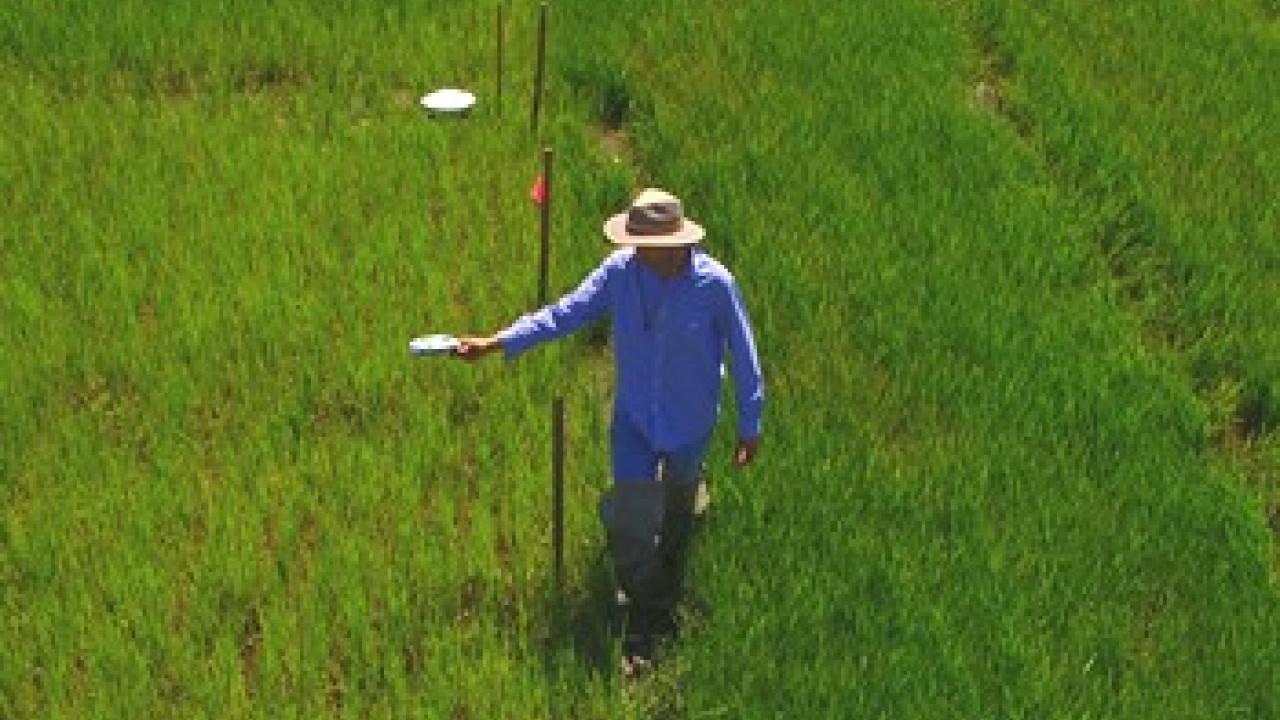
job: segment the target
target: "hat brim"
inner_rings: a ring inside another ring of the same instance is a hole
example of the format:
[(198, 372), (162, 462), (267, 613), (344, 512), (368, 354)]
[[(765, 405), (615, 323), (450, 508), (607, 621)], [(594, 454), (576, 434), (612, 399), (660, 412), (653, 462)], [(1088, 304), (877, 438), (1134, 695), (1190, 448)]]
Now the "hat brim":
[(674, 233), (658, 235), (636, 235), (628, 233), (626, 229), (627, 212), (611, 216), (603, 225), (604, 235), (614, 244), (618, 245), (642, 247), (676, 247), (697, 244), (706, 236), (704, 228), (691, 220), (683, 219), (680, 229)]

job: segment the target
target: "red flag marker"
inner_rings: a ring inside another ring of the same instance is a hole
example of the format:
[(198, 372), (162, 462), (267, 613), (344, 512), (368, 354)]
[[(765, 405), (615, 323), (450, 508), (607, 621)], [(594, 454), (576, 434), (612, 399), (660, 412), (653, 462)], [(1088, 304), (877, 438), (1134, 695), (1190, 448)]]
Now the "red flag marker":
[(530, 191), (530, 197), (534, 204), (541, 206), (545, 204), (547, 199), (547, 190), (545, 180), (541, 174), (536, 179)]

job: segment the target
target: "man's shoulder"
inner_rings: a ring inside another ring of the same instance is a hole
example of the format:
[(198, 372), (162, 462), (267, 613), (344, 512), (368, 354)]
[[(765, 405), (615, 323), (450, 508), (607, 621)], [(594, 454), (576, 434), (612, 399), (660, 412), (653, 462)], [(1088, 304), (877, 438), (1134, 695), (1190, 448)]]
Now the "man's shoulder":
[(634, 255), (634, 248), (628, 247), (624, 247), (612, 251), (601, 263), (599, 267), (606, 270), (624, 269), (630, 264)]
[(703, 251), (698, 251), (693, 256), (692, 263), (695, 276), (700, 282), (725, 287), (731, 287), (735, 281), (731, 272), (720, 262), (709, 254)]

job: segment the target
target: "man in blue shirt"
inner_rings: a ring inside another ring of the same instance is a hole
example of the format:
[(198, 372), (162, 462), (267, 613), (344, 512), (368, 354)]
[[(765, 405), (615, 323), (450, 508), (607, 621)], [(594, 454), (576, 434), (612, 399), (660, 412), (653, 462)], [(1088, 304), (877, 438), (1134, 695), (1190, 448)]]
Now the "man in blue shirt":
[(674, 607), (679, 595), (701, 467), (717, 417), (726, 348), (729, 352), (738, 414), (734, 464), (744, 468), (753, 461), (760, 443), (763, 388), (759, 360), (745, 305), (733, 276), (697, 245), (705, 235), (703, 227), (684, 217), (681, 200), (659, 189), (643, 190), (627, 212), (610, 217), (603, 232), (620, 249), (611, 254), (575, 290), (553, 304), (523, 316), (493, 336), (460, 338), (459, 356), (470, 361), (501, 348), (509, 360), (543, 342), (564, 336), (607, 314), (611, 319), (617, 385), (611, 430), (613, 487), (601, 509), (618, 581), (629, 601), (623, 669), (632, 673), (652, 662), (654, 636), (674, 632)]

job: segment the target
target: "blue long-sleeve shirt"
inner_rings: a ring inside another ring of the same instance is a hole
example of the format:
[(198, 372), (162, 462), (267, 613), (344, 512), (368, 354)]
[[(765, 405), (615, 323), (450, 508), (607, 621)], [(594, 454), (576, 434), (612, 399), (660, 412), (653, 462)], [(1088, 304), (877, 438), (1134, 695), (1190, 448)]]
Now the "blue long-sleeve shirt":
[(668, 281), (638, 261), (632, 248), (617, 250), (585, 278), (578, 288), (553, 304), (523, 316), (497, 334), (509, 360), (541, 343), (570, 333), (608, 313), (611, 317), (616, 377), (615, 407), (646, 435), (657, 451), (673, 450), (703, 439), (712, 429), (718, 415), (724, 351), (728, 349), (738, 411), (738, 434), (743, 440), (760, 437), (763, 400), (763, 383), (758, 355), (746, 308), (733, 276), (720, 263), (696, 247), (684, 272)]

